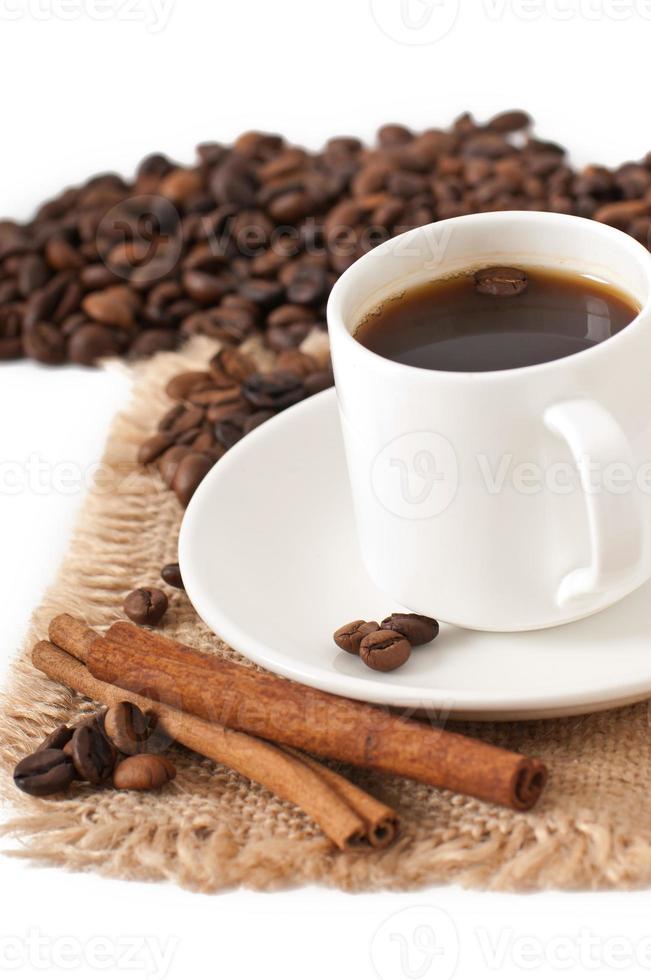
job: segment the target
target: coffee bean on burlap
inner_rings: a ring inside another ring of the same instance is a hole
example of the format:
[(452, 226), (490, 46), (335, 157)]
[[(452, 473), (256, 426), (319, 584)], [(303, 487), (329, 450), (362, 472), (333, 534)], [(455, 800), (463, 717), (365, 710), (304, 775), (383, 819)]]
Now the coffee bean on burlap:
[(174, 441), (174, 435), (168, 432), (159, 432), (145, 441), (139, 448), (137, 458), (140, 465), (145, 466), (153, 462), (167, 450), (171, 447)]
[(47, 796), (65, 791), (77, 776), (72, 760), (62, 750), (54, 748), (46, 748), (36, 752), (21, 761), (14, 770), (14, 781), (18, 789), (28, 794), (41, 797)]
[(276, 413), (270, 410), (260, 410), (249, 415), (246, 420), (243, 427), (243, 435), (246, 435), (263, 423), (274, 417)]
[(104, 730), (107, 737), (116, 750), (126, 755), (131, 756), (143, 751), (147, 743), (149, 734), (149, 726), (147, 718), (138, 706), (128, 701), (121, 701), (111, 706), (108, 710), (104, 720)]
[(161, 578), (171, 587), (177, 589), (184, 590), (184, 585), (181, 575), (180, 568), (178, 563), (170, 563), (161, 568)]
[(172, 482), (172, 488), (182, 506), (187, 506), (195, 491), (203, 479), (213, 466), (213, 461), (207, 453), (191, 452), (180, 460)]
[(235, 413), (216, 423), (214, 427), (214, 434), (219, 444), (226, 449), (230, 449), (241, 439), (244, 434), (244, 427), (248, 419), (248, 415), (243, 413)]
[(256, 369), (254, 361), (247, 355), (241, 351), (230, 349), (222, 349), (215, 355), (211, 361), (211, 367), (238, 383), (244, 382), (251, 374), (255, 373)]
[(242, 396), (255, 408), (277, 410), (285, 408), (301, 400), (305, 395), (305, 389), (301, 378), (290, 372), (273, 371), (266, 374), (259, 373), (249, 376), (242, 386)]
[(74, 729), (61, 725), (45, 738), (39, 746), (37, 751), (41, 751), (47, 749), (56, 749), (63, 750), (73, 737)]
[(129, 619), (141, 626), (156, 626), (162, 619), (168, 607), (168, 598), (161, 589), (141, 587), (128, 594), (124, 601), (123, 608)]
[(212, 382), (211, 375), (205, 371), (188, 371), (174, 376), (167, 384), (165, 389), (166, 393), (170, 398), (177, 399), (184, 399), (189, 394), (194, 391), (198, 391), (212, 386)]
[(157, 459), (157, 466), (163, 480), (168, 487), (171, 488), (174, 476), (178, 467), (180, 460), (186, 455), (192, 452), (192, 448), (188, 446), (184, 446), (174, 445), (163, 452)]
[(138, 790), (142, 791), (157, 790), (176, 777), (176, 770), (172, 763), (163, 756), (148, 754), (142, 754), (129, 757), (120, 762), (114, 771), (113, 784), (117, 790)]
[(80, 725), (76, 730), (71, 741), (72, 759), (76, 772), (80, 778), (94, 784), (100, 784), (110, 777), (114, 769), (117, 756), (114, 748), (105, 736), (99, 725), (94, 723)]

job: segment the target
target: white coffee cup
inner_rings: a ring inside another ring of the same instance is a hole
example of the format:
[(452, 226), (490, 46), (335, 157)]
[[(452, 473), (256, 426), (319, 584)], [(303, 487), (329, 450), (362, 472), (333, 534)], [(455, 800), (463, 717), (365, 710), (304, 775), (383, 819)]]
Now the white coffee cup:
[[(651, 257), (644, 247), (622, 232), (586, 219), (549, 213), (501, 212), (459, 217), (419, 228), (386, 242), (353, 264), (336, 283), (328, 303), (328, 320), (337, 392), (361, 551), (372, 580), (406, 608), (461, 626), (486, 630), (526, 630), (561, 624), (600, 611), (651, 577)], [(469, 373), (428, 370), (395, 363), (364, 348), (352, 335), (362, 319), (385, 300), (418, 283), (490, 264), (572, 270), (608, 281), (632, 297), (641, 310), (623, 331), (583, 352), (551, 362), (509, 370)]]

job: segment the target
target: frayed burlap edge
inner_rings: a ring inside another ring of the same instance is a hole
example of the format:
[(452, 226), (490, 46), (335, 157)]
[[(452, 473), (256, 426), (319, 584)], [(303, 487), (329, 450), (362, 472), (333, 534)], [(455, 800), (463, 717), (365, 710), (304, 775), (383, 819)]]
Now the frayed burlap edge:
[[(89, 703), (37, 673), (28, 656), (34, 641), (45, 636), (50, 617), (65, 610), (101, 629), (119, 617), (124, 594), (138, 584), (158, 584), (161, 565), (174, 559), (181, 509), (155, 473), (142, 474), (135, 465), (136, 448), (168, 405), (163, 389), (165, 380), (176, 372), (202, 365), (212, 345), (200, 338), (182, 353), (160, 355), (136, 371), (132, 404), (114, 421), (96, 488), (87, 498), (58, 578), (35, 613), (24, 650), (13, 666), (0, 707), (0, 780), (12, 813), (1, 830), (21, 843), (9, 853), (39, 863), (133, 880), (166, 880), (206, 893), (241, 885), (262, 890), (316, 882), (349, 890), (388, 888), (410, 889), (443, 882), (497, 889), (639, 887), (651, 882), (651, 827), (646, 796), (650, 767), (648, 704), (585, 717), (532, 723), (457, 726), (464, 730), (542, 757), (550, 764), (552, 779), (541, 803), (531, 814), (517, 814), (407, 781), (346, 769), (347, 774), (401, 811), (404, 829), (398, 844), (381, 855), (340, 854), (301, 812), (239, 776), (179, 748), (172, 751), (180, 773), (176, 781), (159, 794), (141, 795), (84, 787), (64, 798), (39, 800), (20, 795), (13, 786), (10, 773), (17, 760), (36, 746), (44, 732), (93, 708)], [(166, 633), (220, 655), (237, 656), (202, 626), (183, 593), (174, 594), (165, 623)]]

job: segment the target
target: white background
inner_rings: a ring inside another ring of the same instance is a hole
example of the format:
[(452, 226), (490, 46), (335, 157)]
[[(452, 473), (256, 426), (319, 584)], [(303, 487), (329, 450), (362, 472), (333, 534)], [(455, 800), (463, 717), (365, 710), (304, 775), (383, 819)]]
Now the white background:
[[(189, 161), (194, 143), (207, 139), (228, 140), (247, 127), (277, 130), (314, 147), (331, 134), (348, 132), (370, 138), (378, 123), (397, 120), (418, 127), (444, 124), (468, 107), (480, 117), (519, 105), (534, 113), (540, 134), (567, 143), (577, 162), (596, 160), (613, 163), (643, 155), (651, 146), (648, 110), (651, 2), (627, 0), (434, 0), (431, 12), (418, 0), (401, 9), (397, 0), (67, 0), (0, 0), (1, 158), (0, 213), (25, 218), (42, 198), (98, 169), (132, 171), (140, 156), (157, 148)], [(127, 884), (29, 867), (13, 857), (0, 859), (4, 907), (0, 920), (0, 971), (19, 977), (162, 977), (143, 954), (148, 941), (172, 956), (166, 976), (240, 978), (410, 977), (535, 976), (646, 975), (651, 968), (649, 893), (494, 895), (443, 888), (408, 894), (347, 895), (315, 888), (265, 895), (243, 891), (212, 897), (191, 895), (171, 886)], [(0, 459), (27, 464), (31, 455), (52, 465), (71, 462), (83, 472), (98, 459), (110, 416), (128, 395), (124, 377), (73, 370), (42, 370), (28, 364), (0, 367)], [(37, 474), (15, 493), (0, 493), (0, 618), (3, 668), (13, 656), (30, 613), (59, 562), (83, 492), (41, 488)], [(402, 942), (412, 958), (398, 958)]]

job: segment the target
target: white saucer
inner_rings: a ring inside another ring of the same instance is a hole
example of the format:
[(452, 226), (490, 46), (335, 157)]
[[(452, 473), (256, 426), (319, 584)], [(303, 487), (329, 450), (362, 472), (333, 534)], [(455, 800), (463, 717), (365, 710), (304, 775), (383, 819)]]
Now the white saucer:
[(240, 653), (280, 674), (323, 690), (372, 702), (423, 709), (458, 718), (489, 719), (522, 719), (578, 714), (637, 701), (651, 695), (651, 583), (604, 612), (570, 625), (528, 633), (492, 633), (469, 631), (444, 625), (436, 642), (415, 650), (407, 664), (391, 674), (372, 673), (358, 658), (337, 650), (330, 637), (335, 628), (355, 618), (378, 619), (401, 608), (369, 581), (358, 551), (334, 389), (308, 399), (258, 428), (226, 454), (203, 481), (186, 511), (179, 542), (181, 571), (189, 598), (205, 623)]

